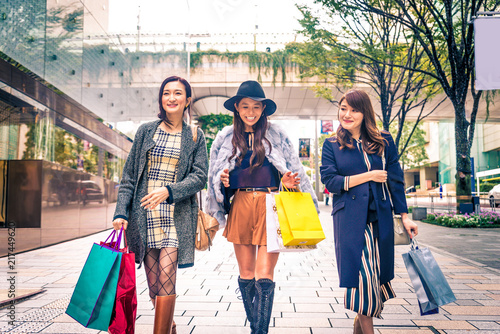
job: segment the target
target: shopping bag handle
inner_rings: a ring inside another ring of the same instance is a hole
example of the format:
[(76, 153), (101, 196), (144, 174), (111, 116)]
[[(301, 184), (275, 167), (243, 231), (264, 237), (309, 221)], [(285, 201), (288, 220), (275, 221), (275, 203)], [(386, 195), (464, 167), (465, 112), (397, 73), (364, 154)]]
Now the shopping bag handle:
[(109, 236), (107, 238), (101, 247), (105, 245), (104, 244), (108, 243), (108, 241), (111, 237), (110, 243), (109, 241), (110, 248), (117, 250), (121, 249), (120, 248), (121, 241), (123, 233), (123, 225), (118, 235), (116, 243), (112, 246), (116, 235), (117, 231), (113, 229), (113, 230)]
[(413, 250), (418, 250), (419, 248), (419, 246), (415, 236), (412, 235), (412, 236), (410, 244), (410, 249)]
[(283, 177), (282, 177), (280, 181), (279, 187), (278, 189), (281, 193), (282, 191), (289, 192), (297, 192), (302, 194), (302, 190), (301, 192), (300, 188), (294, 189), (290, 189), (285, 186), (282, 181)]

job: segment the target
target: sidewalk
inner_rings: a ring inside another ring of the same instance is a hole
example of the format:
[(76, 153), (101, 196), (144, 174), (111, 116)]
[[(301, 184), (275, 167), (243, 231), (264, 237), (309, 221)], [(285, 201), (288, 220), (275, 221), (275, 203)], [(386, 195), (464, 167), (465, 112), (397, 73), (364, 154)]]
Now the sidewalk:
[[(453, 230), (421, 223), (420, 246), (429, 246), (455, 293), (458, 302), (441, 307), (439, 314), (420, 317), (417, 301), (400, 255), (408, 250), (407, 246), (396, 246), (396, 276), (392, 284), (398, 297), (387, 302), (382, 317), (374, 321), (376, 332), (384, 334), (480, 333), (500, 333), (500, 271), (478, 262), (483, 258), (464, 258), (459, 256), (469, 256), (460, 251), (469, 246), (494, 260), (500, 258), (498, 242), (500, 230), (482, 230), (474, 236), (468, 235), (466, 240), (461, 234), (467, 234), (467, 230)], [(343, 308), (344, 289), (338, 288), (338, 279), (335, 261), (330, 207), (320, 203), (321, 213), (320, 217), (327, 237), (316, 250), (304, 253), (285, 253), (280, 256), (275, 275), (277, 285), (270, 334), (307, 334), (352, 333), (354, 313)], [(45, 292), (18, 303), (15, 309), (15, 327), (8, 326), (8, 309), (0, 309), (0, 333), (106, 333), (86, 329), (64, 313), (84, 262), (92, 244), (105, 239), (108, 231), (91, 236), (45, 248), (16, 255), (16, 289), (45, 289)], [(250, 333), (242, 303), (236, 295), (238, 270), (232, 247), (221, 235), (220, 230), (211, 251), (197, 252), (195, 268), (183, 269), (178, 271), (177, 301), (175, 315), (178, 333), (209, 334)], [(152, 333), (154, 311), (148, 297), (147, 284), (143, 267), (137, 271), (138, 310), (136, 328), (136, 333)], [(0, 263), (0, 291), (8, 289), (7, 258), (1, 258)], [(482, 238), (489, 239), (484, 245)], [(496, 242), (490, 244), (490, 238)]]

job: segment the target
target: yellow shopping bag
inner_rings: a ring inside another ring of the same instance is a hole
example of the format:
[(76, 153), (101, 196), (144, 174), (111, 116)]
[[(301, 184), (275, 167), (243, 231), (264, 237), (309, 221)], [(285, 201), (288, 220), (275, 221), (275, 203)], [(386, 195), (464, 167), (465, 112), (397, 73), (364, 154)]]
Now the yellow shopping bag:
[(309, 193), (282, 191), (275, 195), (275, 199), (282, 239), (285, 246), (308, 245), (314, 245), (326, 238), (322, 228), (312, 197)]

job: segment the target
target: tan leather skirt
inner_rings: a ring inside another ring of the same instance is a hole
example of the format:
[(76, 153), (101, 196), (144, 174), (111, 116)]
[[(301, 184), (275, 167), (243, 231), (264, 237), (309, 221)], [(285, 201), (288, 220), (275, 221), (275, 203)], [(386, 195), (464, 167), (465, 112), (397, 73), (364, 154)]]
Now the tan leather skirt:
[(223, 234), (229, 241), (235, 244), (254, 245), (267, 245), (266, 220), (266, 192), (262, 191), (252, 191), (238, 190), (234, 196), (230, 211), (228, 215), (227, 223)]

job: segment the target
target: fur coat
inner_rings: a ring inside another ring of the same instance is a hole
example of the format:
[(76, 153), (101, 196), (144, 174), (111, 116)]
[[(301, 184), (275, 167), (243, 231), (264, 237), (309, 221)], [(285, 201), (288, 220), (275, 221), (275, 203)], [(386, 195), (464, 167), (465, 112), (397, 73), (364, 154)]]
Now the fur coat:
[[(220, 177), (223, 170), (227, 168), (230, 172), (235, 169), (236, 157), (242, 153), (238, 152), (229, 162), (229, 158), (232, 154), (233, 147), (232, 143), (233, 131), (233, 125), (226, 127), (218, 133), (211, 147), (210, 156), (210, 162), (208, 178), (208, 191), (204, 211), (217, 219), (221, 228), (225, 226), (226, 220), (223, 203), (225, 199), (221, 189), (222, 185)], [(289, 171), (294, 173), (299, 172), (298, 177), (300, 177), (300, 188), (302, 192), (310, 192), (317, 210), (319, 213), (317, 197), (297, 155), (293, 149), (293, 145), (283, 129), (279, 126), (275, 124), (270, 123), (266, 132), (266, 137), (272, 145), (272, 150), (265, 141), (266, 156), (269, 161), (282, 175)]]

